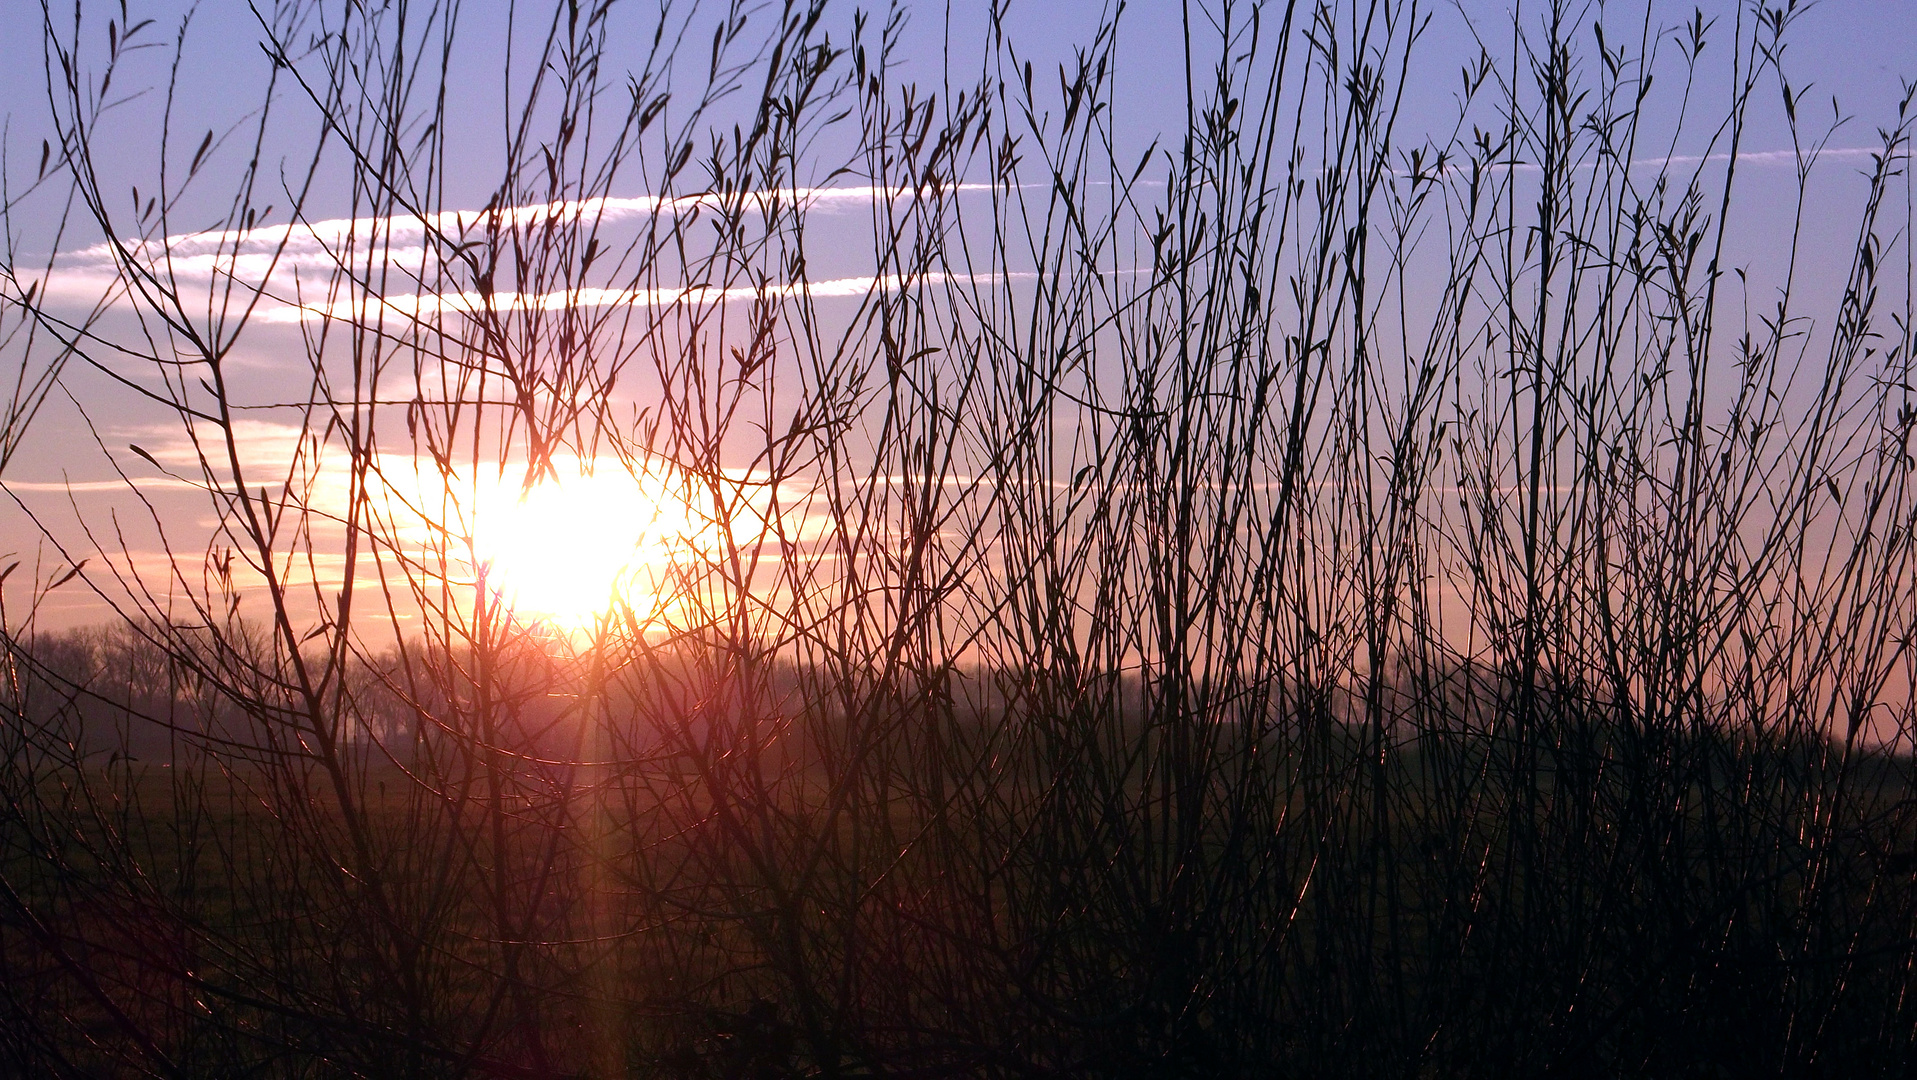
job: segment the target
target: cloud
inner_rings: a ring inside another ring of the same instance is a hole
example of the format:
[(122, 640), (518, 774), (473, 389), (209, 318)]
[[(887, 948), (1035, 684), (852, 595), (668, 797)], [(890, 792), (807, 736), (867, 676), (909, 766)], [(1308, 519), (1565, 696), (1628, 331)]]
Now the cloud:
[[(121, 240), (120, 245), (133, 253), (168, 252), (183, 259), (239, 251), (265, 254), (280, 248), (336, 250), (353, 241), (364, 243), (375, 238), (402, 248), (421, 248), (429, 235), (456, 240), (482, 231), (542, 228), (548, 224), (609, 224), (661, 214), (679, 214), (720, 209), (729, 197), (752, 209), (770, 209), (775, 205), (842, 213), (888, 199), (901, 199), (915, 194), (913, 189), (862, 185), (769, 189), (732, 194), (701, 192), (670, 198), (656, 196), (604, 197), (492, 208), (445, 210), (425, 215), (364, 216), (256, 226), (251, 229), (211, 230), (177, 233), (149, 240)], [(74, 252), (75, 259), (110, 261), (113, 248), (104, 242)], [(964, 183), (945, 190), (949, 193), (989, 192), (994, 185)]]
[[(1738, 164), (1773, 165), (1783, 164), (1795, 166), (1800, 159), (1807, 161), (1828, 159), (1860, 159), (1873, 158), (1883, 154), (1884, 147), (1828, 147), (1816, 152), (1787, 149), (1760, 151), (1740, 151), (1735, 156)], [(1631, 168), (1655, 167), (1666, 165), (1720, 163), (1729, 162), (1733, 156), (1730, 152), (1718, 152), (1702, 155), (1673, 154), (1667, 157), (1651, 157), (1632, 159)], [(1906, 153), (1901, 152), (1896, 156), (1905, 157)]]
[(408, 320), (428, 320), (448, 314), (543, 312), (620, 307), (702, 306), (733, 300), (861, 297), (881, 289), (900, 289), (907, 285), (957, 283), (990, 284), (1011, 275), (976, 274), (956, 275), (934, 272), (907, 278), (898, 274), (856, 276), (792, 283), (722, 287), (699, 285), (670, 288), (579, 288), (536, 293), (496, 292), (489, 295), (475, 291), (402, 293), (378, 297), (360, 295), (338, 300), (306, 302), (277, 307), (263, 313), (262, 318), (270, 322), (296, 322), (312, 318), (369, 319), (385, 314)]
[[(794, 187), (730, 193), (702, 192), (670, 198), (655, 196), (603, 197), (491, 208), (445, 210), (423, 215), (366, 216), (258, 225), (248, 229), (203, 230), (98, 243), (67, 253), (72, 269), (110, 269), (117, 265), (120, 252), (148, 266), (169, 269), (183, 277), (210, 278), (216, 274), (255, 280), (270, 267), (334, 267), (336, 257), (351, 249), (363, 255), (374, 244), (383, 258), (403, 264), (420, 264), (430, 241), (458, 243), (494, 232), (530, 231), (556, 225), (594, 228), (665, 215), (673, 216), (723, 209), (728, 202), (755, 212), (795, 208), (807, 212), (842, 213), (922, 193), (913, 189), (860, 186)], [(962, 184), (943, 189), (943, 194), (988, 192), (994, 184)]]
[(83, 494), (113, 492), (123, 492), (130, 486), (137, 488), (187, 490), (194, 489), (196, 485), (170, 477), (135, 477), (128, 480), (52, 481), (28, 481), (0, 480), (0, 485), (11, 491), (23, 493), (37, 493)]
[[(435, 290), (442, 260), (452, 247), (496, 233), (523, 236), (556, 225), (595, 232), (605, 252), (619, 251), (634, 239), (631, 227), (657, 217), (680, 217), (730, 206), (756, 214), (796, 208), (809, 213), (845, 214), (920, 194), (912, 188), (854, 185), (695, 193), (679, 196), (608, 196), (491, 208), (451, 209), (421, 215), (357, 216), (258, 225), (252, 228), (191, 231), (97, 243), (65, 254), (42, 288), (49, 298), (91, 302), (120, 291), (122, 256), (181, 286), (216, 289), (230, 283), (261, 296), (258, 318), (286, 325), (320, 318), (426, 320), (489, 311), (499, 313), (712, 304), (765, 297), (854, 298), (905, 284), (895, 276), (851, 275), (806, 282), (788, 281), (759, 286), (601, 284), (546, 291)], [(1799, 150), (1777, 149), (1635, 158), (1627, 164), (1631, 170), (1736, 162), (1753, 166), (1796, 166)], [(1882, 146), (1824, 148), (1817, 160), (1860, 160), (1884, 153)], [(988, 193), (997, 185), (969, 183), (942, 189), (943, 196)], [(343, 266), (359, 282), (382, 282), (383, 292), (356, 285), (336, 287)], [(919, 281), (991, 283), (993, 278), (932, 276)], [(1532, 172), (1536, 165), (1496, 163), (1495, 168)]]

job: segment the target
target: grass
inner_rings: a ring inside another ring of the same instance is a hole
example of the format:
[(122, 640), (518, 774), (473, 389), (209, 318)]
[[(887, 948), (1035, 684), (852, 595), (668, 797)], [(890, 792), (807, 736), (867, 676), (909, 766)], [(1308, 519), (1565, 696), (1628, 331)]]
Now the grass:
[[(906, 773), (859, 795), (856, 812), (832, 818), (833, 751), (814, 747), (784, 756), (762, 795), (731, 781), (703, 789), (690, 752), (545, 791), (523, 772), (497, 833), (461, 824), (486, 801), (420, 791), (426, 762), (368, 764), (355, 810), (374, 843), (381, 882), (412, 942), (431, 1015), (415, 1019), (385, 980), (395, 943), (363, 924), (365, 894), (318, 853), (344, 841), (341, 810), (318, 789), (255, 767), (221, 773), (136, 763), (49, 781), (38, 802), (91, 829), (36, 857), (15, 851), (6, 878), (87, 945), (93, 978), (152, 1009), (141, 1025), (167, 1033), (169, 1057), (302, 1070), (383, 1058), (408, 1045), (407, 1022), (472, 1041), (538, 1039), (551, 1071), (627, 1067), (668, 1076), (817, 1067), (788, 980), (813, 977), (856, 1069), (932, 1059), (943, 1069), (991, 1072), (1016, 1059), (1063, 1072), (1240, 1071), (1273, 1064), (1362, 1073), (1378, 1060), (1419, 1061), (1419, 1071), (1624, 1069), (1644, 1073), (1769, 1066), (1793, 1054), (1850, 1063), (1895, 1049), (1912, 892), (1909, 759), (1826, 744), (1625, 732), (1601, 715), (1571, 715), (1555, 753), (1512, 792), (1514, 741), (1498, 731), (1466, 728), (1392, 744), (1378, 763), (1362, 725), (1283, 723), (1215, 763), (1202, 791), (1169, 789), (1148, 773), (1102, 763), (1088, 743), (1147, 744), (1164, 733), (1094, 722), (1061, 747), (1053, 724), (1023, 749), (974, 749), (977, 776), (935, 792)], [(500, 897), (540, 908), (517, 970), (537, 990), (525, 1015), (505, 1019)], [(115, 1029), (85, 999), (56, 994), (14, 1006), (23, 1031), (77, 1024), (111, 1045)], [(992, 716), (953, 717), (951, 745), (990, 738)], [(16, 936), (12, 970), (45, 972), (51, 961)], [(841, 717), (812, 729), (821, 745), (846, 738)], [(1328, 1035), (1321, 1025), (1356, 1014), (1367, 1023)], [(185, 985), (212, 1006), (198, 1011), (175, 997)], [(1824, 817), (1819, 802), (1842, 795), (1847, 806)], [(343, 981), (350, 998), (310, 996)], [(302, 1026), (279, 1012), (320, 1013)], [(1808, 1005), (1817, 1029), (1797, 1035)]]

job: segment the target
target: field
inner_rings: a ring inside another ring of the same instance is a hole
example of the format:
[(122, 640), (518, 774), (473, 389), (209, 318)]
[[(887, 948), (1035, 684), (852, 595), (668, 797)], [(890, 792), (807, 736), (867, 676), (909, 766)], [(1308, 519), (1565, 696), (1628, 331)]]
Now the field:
[[(171, 759), (150, 739), (131, 762), (82, 739), (83, 761), (16, 752), (7, 861), (6, 1048), (21, 1073), (63, 1065), (94, 1074), (160, 1061), (185, 1074), (409, 1074), (744, 1076), (807, 1074), (1121, 1075), (1546, 1073), (1636, 1075), (1850, 1072), (1900, 1059), (1909, 1045), (1917, 860), (1910, 759), (1884, 751), (1627, 725), (1588, 702), (1553, 701), (1527, 732), (1467, 704), (1455, 727), (1369, 731), (1333, 713), (1152, 717), (1150, 690), (1122, 683), (1064, 713), (1037, 713), (1003, 690), (979, 710), (955, 710), (965, 685), (899, 698), (855, 721), (800, 712), (760, 725), (670, 726), (665, 710), (627, 700), (623, 718), (660, 725), (650, 747), (626, 746), (617, 763), (433, 757), (430, 733), (380, 740), (416, 751), (397, 763), (365, 741), (345, 749), (344, 805), (318, 755), (236, 765), (178, 738)], [(98, 702), (64, 722), (101, 725)], [(771, 685), (804, 686), (807, 673), (785, 671)]]

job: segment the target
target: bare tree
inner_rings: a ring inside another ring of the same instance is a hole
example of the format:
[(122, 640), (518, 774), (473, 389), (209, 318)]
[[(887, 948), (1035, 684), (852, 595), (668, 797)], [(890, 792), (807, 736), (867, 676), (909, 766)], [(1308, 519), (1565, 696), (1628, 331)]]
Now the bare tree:
[[(903, 56), (909, 21), (805, 3), (514, 8), (504, 32), (458, 2), (253, 2), (260, 96), (208, 129), (193, 99), (200, 28), (105, 5), (43, 12), (50, 131), (32, 189), (9, 196), (3, 347), (19, 364), (0, 467), (58, 388), (84, 417), (144, 407), (169, 425), (142, 445), (98, 441), (142, 520), (97, 516), (7, 613), (0, 926), (0, 1050), (19, 1073), (791, 1076), (1860, 1072), (1907, 1058), (1913, 1037), (1912, 647), (1917, 618), (1906, 89), (1855, 185), (1848, 276), (1811, 274), (1835, 132), (1801, 115), (1786, 56), (1801, 4), (1663, 24), (1663, 9), (1546, 2), (1469, 30), (1473, 55), (1428, 58), (1421, 2), (1191, 4), (1182, 17), (1186, 127), (1139, 143), (1115, 10), (1053, 71), (1036, 70), (998, 6), (983, 20), (982, 67), (927, 89)], [(1751, 131), (1766, 123), (1789, 137), (1797, 225), (1778, 260), (1737, 261), (1753, 235)], [(538, 607), (524, 574), (609, 548), (615, 568), (570, 620)], [(608, 513), (543, 553), (502, 544), (515, 516), (586, 499)], [(32, 604), (51, 587), (93, 590), (119, 622), (92, 635), (42, 631)], [(1449, 126), (1418, 129), (1405, 100), (1461, 62)], [(52, 257), (29, 268), (19, 239), (57, 218)], [(475, 122), (476, 78), (505, 120)], [(109, 284), (75, 302), (75, 265)], [(143, 139), (113, 126), (144, 107)]]

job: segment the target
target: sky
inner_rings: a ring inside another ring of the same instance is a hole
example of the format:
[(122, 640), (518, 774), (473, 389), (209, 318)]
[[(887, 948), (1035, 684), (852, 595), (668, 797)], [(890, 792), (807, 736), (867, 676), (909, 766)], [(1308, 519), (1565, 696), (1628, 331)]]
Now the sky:
[[(143, 405), (131, 386), (73, 367), (1, 477), (9, 498), (0, 504), (0, 553), (25, 565), (6, 590), (13, 604), (33, 571), (44, 584), (72, 561), (48, 546), (49, 536), (77, 555), (107, 537), (124, 534), (149, 569), (167, 564), (153, 521), (188, 533), (211, 526), (200, 494), (158, 475), (125, 449), (135, 444), (154, 466), (190, 468), (195, 457), (177, 422)], [(116, 36), (146, 20), (117, 92), (131, 93), (95, 134), (96, 164), (111, 191), (151, 186), (174, 42), (181, 42), (169, 144), (175, 163), (211, 132), (208, 172), (235, 168), (269, 63), (260, 46), (260, 18), (241, 0), (150, 3), (128, 0), (124, 21), (114, 3), (84, 3), (80, 36), (97, 63), (111, 19)], [(1917, 1), (1824, 0), (1803, 17), (1788, 60), (1808, 112), (1854, 116), (1831, 136), (1825, 192), (1842, 221), (1878, 127), (1888, 122), (1903, 79), (1917, 74), (1908, 43), (1917, 39)], [(505, 60), (508, 43), (530, 41), (538, 26), (509, 33), (503, 3), (467, 2), (457, 25), (464, 59), (450, 116), (460, 131), (444, 197), (448, 210), (477, 212), (495, 187), (508, 81), (498, 73), (527, 76)], [(1184, 125), (1181, 5), (1160, 0), (1135, 0), (1120, 18), (1120, 50), (1129, 60), (1117, 82), (1114, 108), (1123, 156)], [(6, 102), (5, 171), (10, 200), (32, 183), (50, 124), (40, 4), (0, 4), (0, 101)], [(1403, 123), (1437, 126), (1448, 118), (1457, 66), (1476, 52), (1474, 33), (1509, 32), (1512, 4), (1467, 0), (1432, 5)], [(928, 88), (962, 83), (980, 62), (985, 23), (981, 4), (905, 3), (900, 73)], [(1781, 211), (1791, 177), (1787, 138), (1773, 108), (1747, 137), (1749, 191), (1758, 192), (1743, 255), (1759, 265), (1772, 255), (1785, 222), (1764, 217)], [(1102, 17), (1100, 3), (1012, 3), (1007, 24), (1019, 54), (1041, 72), (1055, 72)], [(43, 284), (46, 302), (81, 311), (110, 284), (110, 264), (96, 229), (82, 216), (59, 236), (62, 260)], [(873, 274), (864, 194), (850, 195), (841, 214), (821, 195), (821, 229), (843, 230), (846, 244), (816, 244), (815, 280), (844, 281), (850, 296)], [(234, 376), (247, 391), (268, 398), (286, 376), (277, 355), (309, 321), (294, 307), (262, 311), (263, 329), (233, 356)], [(8, 260), (25, 278), (43, 269), (60, 220), (58, 200), (30, 194), (10, 207)], [(650, 39), (652, 5), (624, 6), (609, 62), (637, 65)], [(290, 176), (314, 130), (309, 118), (289, 105), (266, 140)], [(50, 596), (43, 615), (48, 625), (77, 625), (102, 618), (107, 610), (96, 596), (72, 586)], [(263, 418), (242, 422), (251, 446), (266, 456), (289, 453), (286, 430)], [(1806, 256), (1814, 273), (1838, 274), (1851, 246), (1834, 228), (1829, 244), (1812, 243)], [(176, 208), (181, 235), (221, 212), (215, 185)], [(316, 218), (350, 213), (350, 204), (324, 167), (309, 212)], [(1716, 41), (1727, 42), (1737, 5), (1719, 1), (1700, 8)], [(643, 213), (653, 193), (634, 186), (611, 192), (633, 214)], [(1628, 24), (1642, 6), (1611, 2), (1603, 15), (1613, 25)], [(100, 324), (114, 333), (138, 334), (137, 327), (116, 309)], [(65, 0), (50, 0), (61, 35), (72, 26)], [(1676, 21), (1688, 5), (1657, 5), (1656, 19)], [(1540, 4), (1517, 7), (1519, 21), (1538, 19)], [(294, 249), (323, 264), (321, 244)], [(115, 461), (137, 479), (131, 490), (117, 475)], [(830, 186), (855, 189), (856, 180), (839, 177)], [(2, 353), (10, 366), (21, 363), (18, 350)], [(850, 19), (849, 5), (831, 17)]]

